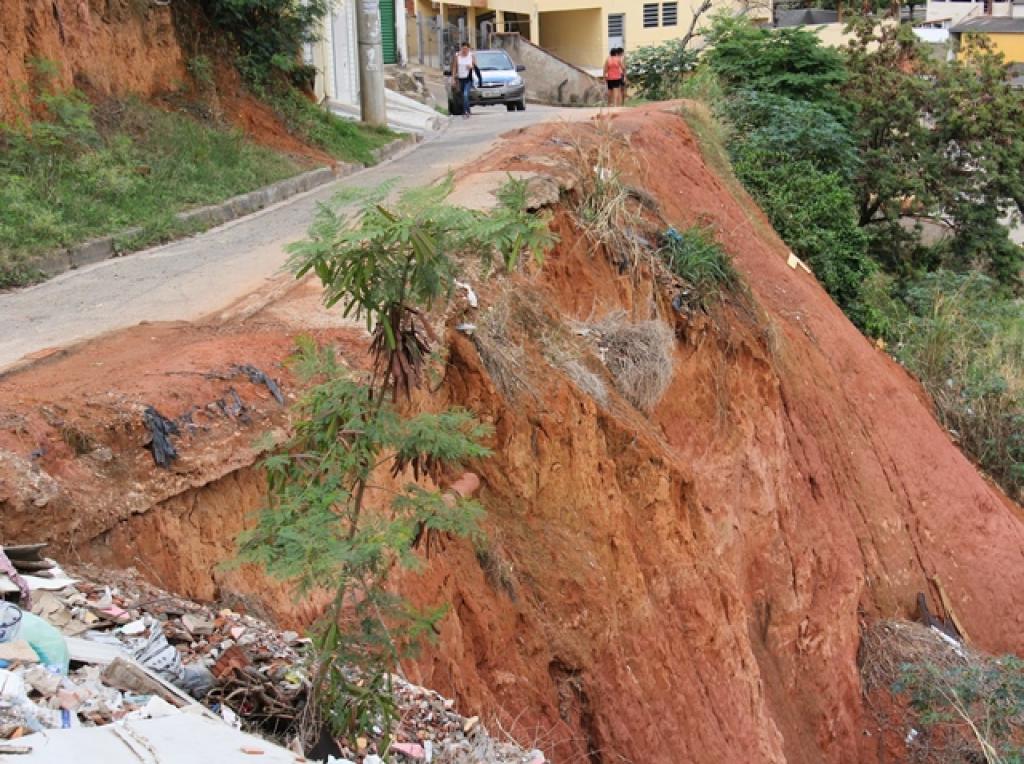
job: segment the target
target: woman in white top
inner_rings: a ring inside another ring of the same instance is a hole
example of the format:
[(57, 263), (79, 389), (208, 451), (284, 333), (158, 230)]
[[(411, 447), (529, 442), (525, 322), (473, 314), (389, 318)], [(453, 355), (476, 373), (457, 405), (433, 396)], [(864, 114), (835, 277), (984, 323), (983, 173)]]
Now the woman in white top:
[(470, 114), (470, 94), (474, 72), (476, 73), (478, 84), (482, 84), (482, 77), (476, 63), (475, 56), (471, 51), (468, 42), (463, 42), (460, 49), (453, 58), (451, 69), (452, 75), (457, 79), (462, 97), (463, 113), (464, 118), (468, 118)]

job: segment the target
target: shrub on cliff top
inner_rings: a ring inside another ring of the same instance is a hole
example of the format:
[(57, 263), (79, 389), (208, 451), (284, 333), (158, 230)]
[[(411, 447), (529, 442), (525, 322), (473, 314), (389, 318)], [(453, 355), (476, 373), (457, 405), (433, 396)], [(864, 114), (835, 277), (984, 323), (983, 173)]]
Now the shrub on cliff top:
[(302, 46), (313, 39), (320, 22), (328, 11), (330, 0), (201, 0), (201, 6), (213, 23), (232, 37), (238, 47), (237, 67), (250, 83), (259, 86), (265, 85), (275, 74), (291, 74), (301, 67)]
[(686, 287), (677, 298), (678, 303), (707, 310), (712, 302), (726, 293), (735, 293), (742, 287), (740, 278), (730, 259), (709, 229), (697, 225), (681, 231), (671, 228), (666, 232), (660, 255), (673, 274), (677, 276), (686, 283)]

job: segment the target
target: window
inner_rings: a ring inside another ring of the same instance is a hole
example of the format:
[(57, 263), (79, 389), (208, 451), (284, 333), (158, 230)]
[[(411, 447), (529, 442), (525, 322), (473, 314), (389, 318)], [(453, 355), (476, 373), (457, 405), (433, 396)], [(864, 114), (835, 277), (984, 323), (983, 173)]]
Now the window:
[(662, 9), (662, 26), (666, 27), (677, 26), (678, 2), (663, 2), (661, 7)]
[(625, 42), (624, 33), (624, 18), (625, 14), (609, 14), (608, 19), (608, 32), (609, 48), (616, 47), (624, 47)]
[(643, 27), (646, 28), (657, 27), (659, 24), (659, 7), (658, 3), (645, 3), (643, 6)]

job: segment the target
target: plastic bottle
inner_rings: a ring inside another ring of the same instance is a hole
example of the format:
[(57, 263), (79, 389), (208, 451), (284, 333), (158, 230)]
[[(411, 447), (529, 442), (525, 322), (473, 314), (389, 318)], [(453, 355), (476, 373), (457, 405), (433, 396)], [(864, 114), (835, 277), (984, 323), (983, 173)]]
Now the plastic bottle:
[(22, 610), (12, 603), (2, 602), (0, 606), (0, 642), (23, 640), (30, 645), (44, 665), (59, 670), (63, 675), (68, 673), (70, 658), (66, 643), (59, 631), (44, 620), (33, 614)]

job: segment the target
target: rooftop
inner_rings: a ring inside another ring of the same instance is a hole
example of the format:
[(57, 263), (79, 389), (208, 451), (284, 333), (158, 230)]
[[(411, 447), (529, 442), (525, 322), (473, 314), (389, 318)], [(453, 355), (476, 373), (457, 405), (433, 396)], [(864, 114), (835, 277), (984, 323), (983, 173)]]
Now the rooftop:
[(834, 10), (818, 9), (809, 9), (780, 10), (777, 14), (776, 27), (794, 27), (808, 25), (818, 25), (836, 23), (839, 19), (838, 12)]
[(965, 19), (952, 26), (950, 32), (955, 33), (1019, 33), (1024, 34), (1024, 18), (984, 16), (979, 16)]

